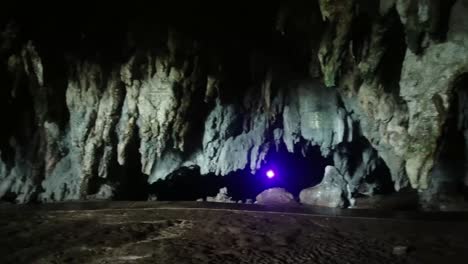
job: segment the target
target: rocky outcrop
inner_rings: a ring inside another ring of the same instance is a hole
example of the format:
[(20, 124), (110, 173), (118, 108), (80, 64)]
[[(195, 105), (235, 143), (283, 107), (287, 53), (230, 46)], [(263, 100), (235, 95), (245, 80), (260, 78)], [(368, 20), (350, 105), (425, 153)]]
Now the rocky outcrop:
[(434, 158), (436, 153), (437, 141), (442, 134), (442, 129), (447, 119), (451, 99), (454, 95), (453, 83), (460, 75), (468, 70), (468, 25), (465, 18), (468, 7), (468, 1), (457, 1), (453, 9), (449, 24), (449, 29), (447, 35), (447, 43), (435, 43), (427, 47), (423, 54), (419, 56), (409, 51), (405, 55), (400, 83), (402, 98), (407, 102), (408, 108), (409, 124), (407, 130), (409, 143), (400, 150), (407, 160), (406, 165), (406, 171), (413, 187), (425, 189), (428, 185), (428, 175), (434, 164)]
[[(378, 152), (390, 169), (396, 190), (406, 186), (408, 180), (413, 188), (427, 189), (431, 172), (437, 152), (438, 141), (447, 118), (447, 114), (453, 94), (453, 83), (466, 69), (466, 23), (461, 15), (466, 9), (467, 1), (457, 1), (447, 16), (445, 7), (440, 9), (441, 14), (436, 14), (435, 2), (419, 1), (395, 1), (382, 1), (380, 8), (381, 17), (374, 17), (369, 29), (369, 37), (363, 41), (366, 48), (363, 53), (357, 54), (353, 52), (356, 44), (354, 38), (343, 38), (342, 34), (335, 36), (334, 41), (341, 44), (345, 40), (351, 48), (347, 51), (343, 43), (341, 49), (328, 49), (328, 53), (339, 54), (346, 53), (349, 58), (323, 65), (324, 72), (330, 72), (330, 77), (341, 73), (341, 83), (337, 85), (347, 109), (353, 112), (353, 119), (359, 120), (364, 135)], [(398, 46), (390, 47), (386, 41), (392, 41), (396, 44), (406, 45), (397, 39), (404, 38), (408, 48), (401, 53)], [(435, 32), (442, 29), (445, 22), (449, 25), (445, 35), (446, 39), (435, 38)], [(349, 20), (349, 14), (342, 14), (344, 23)], [(393, 10), (393, 6), (398, 10), (398, 16)], [(337, 24), (336, 30), (345, 26)], [(399, 29), (400, 20), (404, 26)], [(401, 62), (401, 68), (391, 69), (398, 66)], [(399, 80), (396, 84), (391, 78)], [(324, 71), (331, 68), (336, 70)]]

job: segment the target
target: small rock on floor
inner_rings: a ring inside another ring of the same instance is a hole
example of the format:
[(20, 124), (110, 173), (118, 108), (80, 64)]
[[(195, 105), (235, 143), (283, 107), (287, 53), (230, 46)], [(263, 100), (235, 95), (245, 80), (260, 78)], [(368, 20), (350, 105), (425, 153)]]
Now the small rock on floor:
[(406, 246), (395, 246), (393, 249), (393, 254), (399, 256), (407, 254), (408, 250), (408, 247)]

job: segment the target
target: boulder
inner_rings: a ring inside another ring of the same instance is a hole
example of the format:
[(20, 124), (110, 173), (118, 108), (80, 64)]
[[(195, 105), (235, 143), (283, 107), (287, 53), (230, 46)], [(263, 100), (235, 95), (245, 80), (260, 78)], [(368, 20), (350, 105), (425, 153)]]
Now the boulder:
[(259, 194), (256, 198), (256, 203), (264, 205), (287, 205), (287, 204), (291, 205), (296, 204), (296, 202), (293, 195), (282, 188), (272, 188), (264, 191)]
[(346, 183), (342, 175), (338, 171), (335, 167), (331, 166), (326, 166), (325, 171), (324, 178), (320, 184), (313, 187), (307, 188), (300, 192), (300, 202), (303, 204), (320, 206), (329, 207), (343, 207), (347, 204), (346, 193)]

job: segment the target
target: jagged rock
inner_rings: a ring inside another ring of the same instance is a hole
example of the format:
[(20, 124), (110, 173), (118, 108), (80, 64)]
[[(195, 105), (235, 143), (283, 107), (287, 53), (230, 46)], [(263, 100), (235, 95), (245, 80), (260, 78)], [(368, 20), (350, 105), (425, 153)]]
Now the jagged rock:
[(271, 188), (262, 192), (256, 196), (256, 202), (257, 204), (268, 205), (293, 205), (297, 204), (292, 194), (286, 191), (285, 189), (281, 188)]
[(351, 32), (352, 21), (355, 14), (352, 10), (354, 6), (354, 1), (319, 0), (323, 20), (328, 20), (331, 24), (330, 28), (326, 31), (322, 40), (318, 54), (322, 71), (324, 75), (324, 82), (326, 86), (331, 87), (336, 85), (336, 81), (344, 56), (349, 40), (348, 36)]
[(220, 189), (218, 193), (215, 197), (206, 197), (206, 201), (209, 202), (230, 203), (236, 203), (236, 201), (234, 201), (233, 202), (232, 197), (228, 196), (228, 191), (226, 187), (224, 187)]
[(309, 141), (314, 145), (319, 145), (324, 156), (327, 156), (331, 150), (335, 148), (338, 143), (345, 142), (352, 137), (352, 127), (348, 127), (349, 123), (344, 109), (339, 107), (336, 92), (316, 82), (301, 82), (296, 89), (291, 89), (287, 96), (283, 114), (283, 125), (284, 129), (283, 136), (283, 140), (287, 147), (288, 151), (293, 152), (295, 143), (299, 142), (301, 137)]
[[(422, 53), (416, 51), (418, 44), (411, 44), (403, 55), (402, 60), (401, 78), (398, 84), (391, 88), (389, 84), (382, 81), (378, 75), (368, 75), (360, 86), (353, 89), (342, 90), (349, 84), (339, 88), (347, 109), (353, 111), (354, 119), (359, 120), (364, 135), (378, 152), (389, 168), (395, 185), (395, 189), (399, 190), (409, 182), (413, 188), (424, 189), (428, 188), (428, 179), (435, 158), (437, 141), (441, 136), (441, 132), (447, 117), (447, 113), (452, 95), (452, 83), (466, 67), (466, 34), (466, 26), (461, 14), (466, 11), (466, 1), (457, 1), (450, 16), (449, 29), (446, 42), (440, 43), (429, 43)], [(400, 16), (407, 30), (413, 30), (416, 35), (430, 30), (424, 26), (428, 20), (427, 13), (429, 7), (423, 7), (429, 2), (425, 1), (397, 1), (397, 7)], [(359, 64), (362, 65), (370, 60), (372, 66), (385, 57), (372, 55), (372, 53), (385, 55), (386, 44), (381, 42), (376, 42), (376, 46), (370, 49), (367, 57)], [(353, 87), (352, 81), (355, 77), (351, 76), (349, 86)], [(368, 70), (376, 67), (365, 65)], [(416, 8), (407, 8), (412, 5), (416, 3)], [(415, 31), (410, 28), (414, 26), (419, 28)], [(370, 39), (382, 38), (377, 35)], [(425, 12), (414, 12), (419, 9)], [(395, 92), (389, 93), (392, 88)], [(417, 24), (412, 23), (417, 20)]]
[(37, 188), (31, 179), (32, 179), (31, 171), (27, 169), (28, 167), (24, 160), (20, 159), (18, 154), (15, 160), (16, 166), (9, 170), (3, 162), (0, 162), (0, 172), (3, 172), (3, 174), (0, 178), (0, 197), (2, 197), (8, 193), (13, 193), (16, 197), (15, 201), (19, 203), (24, 203), (29, 201), (35, 190)]
[(361, 142), (359, 143), (355, 142), (354, 145), (344, 144), (339, 145), (333, 155), (334, 166), (337, 172), (342, 175), (346, 182), (348, 190), (348, 198), (351, 199), (351, 194), (357, 192), (368, 195), (373, 195), (377, 186), (380, 185), (379, 180), (384, 180), (385, 175), (381, 174), (379, 179), (373, 179), (375, 182), (367, 182), (367, 176), (371, 174), (377, 167), (381, 161), (380, 161), (376, 151), (366, 142)]
[[(338, 106), (337, 95), (333, 90), (324, 89), (323, 85), (313, 81), (301, 81), (290, 87), (288, 94), (280, 94), (272, 100), (272, 108), (278, 109), (283, 116), (283, 130), (276, 129), (276, 142), (282, 139), (289, 151), (293, 151), (295, 145), (303, 138), (310, 141), (312, 145), (317, 145), (321, 147), (322, 152), (326, 155), (335, 148), (338, 143), (345, 141), (352, 140), (352, 127), (345, 110)], [(203, 139), (203, 150), (191, 161), (178, 161), (178, 164), (185, 164), (191, 162), (199, 165), (203, 174), (211, 172), (222, 175), (248, 166), (254, 172), (259, 169), (266, 156), (272, 142), (269, 142), (267, 137), (270, 121), (267, 115), (258, 108), (254, 109), (251, 114), (251, 122), (246, 125), (246, 131), (240, 131), (238, 125), (241, 121), (239, 109), (232, 105), (221, 105), (219, 100), (205, 122), (205, 131)], [(168, 171), (164, 169), (159, 171)]]
[[(127, 165), (129, 146), (136, 144), (141, 156), (141, 171), (148, 176), (149, 183), (162, 179), (181, 166), (199, 165), (202, 174), (213, 172), (222, 175), (247, 167), (253, 172), (259, 169), (272, 145), (278, 146), (284, 142), (291, 153), (302, 138), (312, 145), (318, 145), (325, 156), (333, 151), (339, 143), (352, 141), (355, 135), (351, 118), (339, 103), (338, 95), (335, 90), (327, 89), (317, 81), (306, 80), (290, 82), (273, 94), (272, 83), (276, 82), (275, 77), (270, 71), (261, 85), (259, 98), (256, 87), (248, 88), (243, 96), (244, 105), (223, 102), (218, 98), (222, 82), (216, 74), (207, 74), (201, 69), (200, 58), (193, 56), (197, 49), (178, 49), (179, 44), (194, 47), (195, 43), (181, 41), (178, 35), (171, 31), (165, 45), (166, 51), (156, 55), (136, 53), (120, 65), (114, 65), (109, 72), (96, 62), (73, 60), (69, 66), (71, 74), (66, 79), (67, 84), (65, 96), (67, 109), (70, 115), (65, 128), (46, 118), (45, 103), (39, 100), (43, 95), (38, 92), (37, 111), (38, 120), (44, 120), (42, 127), (45, 140), (46, 161), (38, 159), (38, 163), (46, 163), (45, 178), (39, 180), (43, 190), (38, 196), (42, 202), (86, 198), (89, 182), (94, 176), (107, 180), (115, 158), (122, 167)], [(11, 73), (25, 70), (33, 87), (45, 87), (43, 74), (44, 68), (42, 59), (30, 41), (20, 55), (10, 57), (8, 64)], [(192, 135), (195, 121), (190, 120), (189, 110), (214, 101), (214, 106), (200, 122), (205, 124), (201, 142), (198, 148), (186, 149), (186, 139)], [(17, 183), (29, 193), (22, 201), (27, 201), (37, 187), (33, 184), (41, 173), (34, 174), (24, 171), (21, 178), (32, 184)], [(283, 125), (274, 128), (275, 140), (270, 139), (271, 125), (281, 119)], [(6, 180), (3, 184), (5, 190), (10, 189), (10, 181)], [(185, 59), (175, 61), (177, 56)], [(15, 173), (11, 178), (20, 177)], [(203, 93), (197, 89), (206, 89)]]
[(411, 142), (411, 144), (401, 145), (401, 152), (407, 160), (406, 169), (411, 185), (415, 188), (425, 189), (428, 185), (428, 175), (433, 166), (438, 140), (442, 133), (442, 128), (447, 117), (453, 92), (453, 83), (468, 66), (468, 26), (465, 15), (468, 10), (468, 1), (457, 1), (454, 7), (450, 18), (447, 42), (439, 44), (430, 45), (420, 57), (410, 51), (407, 51), (403, 65), (400, 83), (401, 90), (400, 95), (408, 102), (409, 124), (406, 135), (401, 138), (407, 138), (406, 142)]
[(300, 192), (300, 202), (303, 204), (320, 206), (331, 207), (341, 207), (345, 206), (348, 202), (346, 198), (347, 197), (346, 190), (346, 183), (343, 176), (339, 172), (335, 167), (331, 166), (327, 166), (325, 169), (325, 173), (322, 181), (319, 185), (305, 189)]

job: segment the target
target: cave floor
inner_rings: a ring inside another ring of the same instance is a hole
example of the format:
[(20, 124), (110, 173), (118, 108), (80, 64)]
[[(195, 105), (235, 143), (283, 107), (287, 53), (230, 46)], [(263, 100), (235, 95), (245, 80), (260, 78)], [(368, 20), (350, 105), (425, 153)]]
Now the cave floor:
[[(421, 263), (467, 263), (468, 255), (468, 218), (466, 213), (430, 213), (380, 212), (369, 210), (345, 210), (295, 207), (283, 208), (252, 205), (200, 203), (190, 202), (85, 202), (81, 203), (62, 203), (50, 205), (0, 205), (0, 263), (196, 263)], [(394, 248), (400, 246), (407, 247), (403, 254), (393, 254)]]

